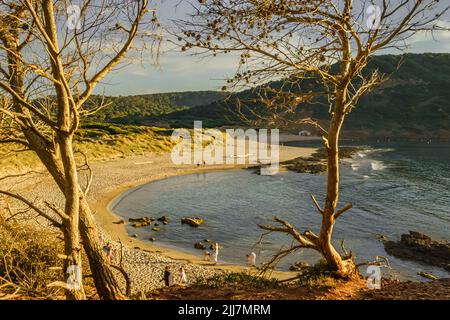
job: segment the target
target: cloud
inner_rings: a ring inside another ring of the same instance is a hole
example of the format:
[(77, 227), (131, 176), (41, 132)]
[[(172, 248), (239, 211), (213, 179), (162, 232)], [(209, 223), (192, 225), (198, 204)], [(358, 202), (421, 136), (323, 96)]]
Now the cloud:
[(416, 43), (428, 41), (431, 43), (433, 42), (450, 40), (450, 22), (445, 21), (441, 20), (437, 20), (434, 24), (437, 28), (445, 29), (447, 30), (441, 30), (432, 32), (430, 31), (420, 31), (416, 33), (406, 41), (409, 45), (413, 45)]

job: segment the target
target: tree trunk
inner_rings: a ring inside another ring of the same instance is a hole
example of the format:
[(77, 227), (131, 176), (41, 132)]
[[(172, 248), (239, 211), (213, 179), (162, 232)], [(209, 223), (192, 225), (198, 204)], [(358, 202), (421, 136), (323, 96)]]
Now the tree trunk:
[(84, 247), (88, 257), (91, 270), (97, 291), (101, 299), (108, 300), (118, 300), (125, 299), (125, 297), (120, 290), (114, 275), (111, 269), (107, 264), (99, 238), (99, 234), (95, 220), (86, 199), (82, 196), (80, 200), (80, 230), (83, 241)]
[[(124, 298), (119, 288), (112, 271), (107, 264), (104, 256), (102, 247), (99, 241), (99, 233), (96, 224), (89, 206), (83, 194), (80, 192), (79, 219), (79, 228), (83, 246), (87, 255), (97, 291), (101, 299), (119, 300)], [(51, 175), (61, 191), (63, 192), (65, 183), (64, 172), (60, 161), (51, 150), (50, 146), (33, 131), (28, 129), (23, 131), (32, 148), (36, 153)]]
[[(80, 244), (79, 221), (80, 203), (78, 179), (78, 175), (72, 147), (72, 136), (63, 134), (59, 137), (58, 142), (60, 149), (60, 153), (64, 169), (65, 179), (64, 184), (65, 208), (64, 213), (68, 216), (63, 223), (65, 244), (65, 255), (69, 258), (65, 259), (64, 268), (67, 283), (72, 285), (67, 292), (67, 299), (73, 299), (82, 300), (86, 299), (81, 275), (82, 269), (81, 249)], [(74, 275), (76, 278), (74, 282), (69, 282)], [(80, 274), (77, 278), (78, 272)]]
[(320, 251), (325, 259), (330, 270), (341, 276), (348, 276), (354, 272), (354, 265), (352, 261), (344, 261), (342, 257), (334, 247), (331, 241), (332, 234), (335, 221), (335, 215), (336, 209), (339, 199), (339, 180), (340, 176), (339, 167), (339, 135), (344, 119), (344, 114), (337, 108), (336, 112), (329, 127), (327, 143), (326, 142), (328, 171), (327, 172), (327, 194), (325, 203), (325, 207), (323, 211), (322, 222), (319, 238)]

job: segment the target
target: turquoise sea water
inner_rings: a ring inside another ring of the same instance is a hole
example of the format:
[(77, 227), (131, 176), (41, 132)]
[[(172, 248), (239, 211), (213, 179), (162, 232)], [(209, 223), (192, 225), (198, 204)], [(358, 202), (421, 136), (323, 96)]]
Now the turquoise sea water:
[[(252, 251), (256, 252), (258, 261), (267, 260), (274, 251), (291, 244), (289, 236), (271, 234), (257, 244), (262, 232), (256, 224), (267, 223), (275, 215), (287, 220), (301, 230), (310, 229), (317, 232), (320, 225), (320, 216), (315, 210), (308, 195), (312, 192), (321, 203), (324, 197), (326, 176), (285, 172), (272, 176), (260, 176), (249, 170), (231, 170), (187, 175), (154, 182), (128, 191), (112, 204), (113, 211), (125, 218), (168, 215), (172, 221), (158, 232), (152, 231), (150, 227), (137, 229), (127, 226), (130, 234), (138, 232), (144, 240), (155, 236), (159, 244), (171, 246), (200, 255), (202, 251), (192, 248), (195, 242), (207, 239), (219, 242), (223, 247), (218, 260), (230, 263), (244, 264), (246, 254)], [(333, 234), (336, 246), (340, 248), (340, 239), (345, 239), (346, 247), (354, 252), (358, 262), (373, 260), (378, 255), (387, 256), (393, 269), (383, 269), (383, 273), (406, 279), (424, 280), (416, 275), (418, 271), (430, 272), (438, 276), (450, 276), (444, 270), (413, 262), (397, 259), (388, 255), (375, 235), (382, 234), (392, 239), (397, 239), (409, 230), (421, 231), (437, 239), (450, 239), (450, 143), (424, 142), (347, 142), (342, 145), (362, 145), (368, 147), (367, 151), (358, 153), (353, 159), (343, 161), (341, 169), (341, 206), (351, 201), (355, 207), (338, 219)], [(294, 261), (302, 260), (314, 264), (320, 256), (312, 251), (305, 249), (294, 254), (278, 266), (285, 270)], [(205, 219), (204, 225), (194, 228), (180, 224), (182, 216), (200, 216)]]

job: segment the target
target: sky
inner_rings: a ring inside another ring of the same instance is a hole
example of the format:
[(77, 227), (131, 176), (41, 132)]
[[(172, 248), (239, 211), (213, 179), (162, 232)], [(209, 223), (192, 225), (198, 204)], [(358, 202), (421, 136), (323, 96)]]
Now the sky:
[[(201, 58), (197, 56), (192, 56), (175, 48), (167, 43), (163, 43), (160, 57), (156, 66), (151, 56), (143, 57), (142, 61), (127, 65), (109, 74), (97, 88), (95, 92), (111, 96), (145, 94), (168, 92), (214, 90), (219, 90), (224, 84), (224, 79), (234, 74), (238, 64), (238, 57), (230, 55), (223, 55), (213, 58)], [(436, 53), (450, 53), (450, 32), (441, 32), (433, 39), (430, 35), (418, 34), (409, 40), (409, 47), (408, 52), (415, 53), (431, 52)], [(187, 1), (179, 3), (180, 0), (160, 0), (156, 10), (163, 26), (170, 26), (171, 20), (183, 17), (188, 9), (189, 5)], [(400, 53), (398, 52), (386, 51), (382, 53)], [(450, 21), (445, 21), (444, 24), (450, 26)]]

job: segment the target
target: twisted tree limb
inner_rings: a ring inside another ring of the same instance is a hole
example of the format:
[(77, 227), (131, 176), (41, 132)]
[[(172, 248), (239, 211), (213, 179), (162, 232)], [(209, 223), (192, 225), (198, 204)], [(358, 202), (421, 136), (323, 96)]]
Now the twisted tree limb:
[(273, 232), (280, 232), (290, 234), (293, 238), (299, 242), (301, 248), (309, 248), (319, 250), (318, 242), (319, 240), (317, 236), (312, 232), (310, 230), (306, 230), (303, 234), (300, 234), (290, 223), (275, 216), (274, 215), (273, 220), (282, 226), (260, 225), (259, 226), (261, 229)]

